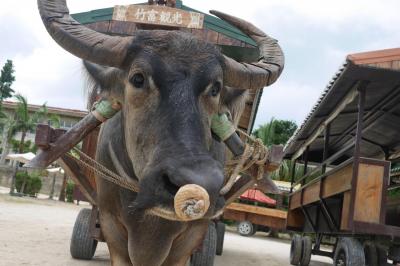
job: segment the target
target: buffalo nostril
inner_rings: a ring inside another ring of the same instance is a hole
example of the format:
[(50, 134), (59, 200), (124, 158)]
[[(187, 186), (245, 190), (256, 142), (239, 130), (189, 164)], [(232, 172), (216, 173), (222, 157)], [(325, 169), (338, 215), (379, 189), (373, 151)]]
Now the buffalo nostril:
[(176, 194), (180, 187), (176, 185), (172, 182), (171, 181), (168, 175), (164, 174), (162, 176), (162, 181), (163, 179), (165, 189), (171, 194), (174, 195)]

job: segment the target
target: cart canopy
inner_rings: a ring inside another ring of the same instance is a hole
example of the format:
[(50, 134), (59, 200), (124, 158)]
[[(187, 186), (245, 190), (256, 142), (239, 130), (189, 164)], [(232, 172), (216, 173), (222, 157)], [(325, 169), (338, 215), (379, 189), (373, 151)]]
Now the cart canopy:
[[(318, 101), (302, 124), (285, 146), (285, 159), (300, 159), (308, 146), (308, 161), (322, 163), (324, 146), (324, 127), (331, 121), (329, 136), (329, 155), (333, 154), (354, 142), (358, 112), (357, 88), (363, 84), (366, 91), (365, 112), (363, 120), (361, 156), (383, 159), (394, 161), (400, 157), (400, 141), (399, 136), (400, 124), (400, 48), (396, 48), (348, 55), (345, 62), (328, 84)], [(340, 163), (353, 156), (353, 152), (351, 148), (341, 156), (334, 164)]]

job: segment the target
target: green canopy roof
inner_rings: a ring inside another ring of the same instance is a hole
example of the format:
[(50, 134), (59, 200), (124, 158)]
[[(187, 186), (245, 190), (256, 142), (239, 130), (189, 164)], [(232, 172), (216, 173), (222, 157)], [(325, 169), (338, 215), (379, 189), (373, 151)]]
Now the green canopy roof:
[[(240, 30), (226, 22), (218, 18), (208, 14), (193, 9), (182, 4), (182, 1), (178, 0), (176, 4), (176, 8), (183, 9), (181, 10), (196, 12), (200, 13), (205, 14), (204, 25), (205, 28), (212, 30), (225, 35), (234, 39), (242, 41), (250, 45), (256, 46), (255, 42)], [(95, 22), (111, 20), (113, 12), (113, 7), (108, 8), (104, 8), (80, 13), (72, 14), (73, 18), (82, 24), (96, 23)]]

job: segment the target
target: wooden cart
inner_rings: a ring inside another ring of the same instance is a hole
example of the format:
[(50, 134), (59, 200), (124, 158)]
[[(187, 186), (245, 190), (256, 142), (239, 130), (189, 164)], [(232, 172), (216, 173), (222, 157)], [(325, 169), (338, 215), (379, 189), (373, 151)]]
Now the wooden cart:
[[(387, 199), (390, 186), (390, 165), (400, 160), (400, 49), (385, 50), (349, 55), (345, 63), (336, 74), (307, 118), (285, 147), (285, 157), (293, 161), (292, 176), (292, 186), (302, 186), (290, 194), (287, 228), (302, 235), (295, 235), (292, 240), (290, 261), (292, 265), (308, 265), (312, 254), (332, 257), (335, 265), (359, 266), (364, 265), (386, 265), (388, 259), (400, 263), (400, 214), (396, 208), (389, 208)], [(323, 242), (332, 246), (330, 251), (320, 249)]]
[[(235, 59), (242, 61), (252, 61), (258, 57), (258, 51), (253, 40), (231, 25), (215, 17), (201, 13), (184, 5), (178, 0), (175, 7), (139, 5), (132, 6), (140, 16), (131, 16), (132, 12), (125, 12), (123, 7), (101, 9), (72, 15), (76, 20), (90, 28), (103, 33), (114, 35), (132, 35), (137, 29), (157, 29), (186, 31), (208, 42), (219, 46), (223, 53)], [(64, 155), (57, 161), (79, 187), (82, 193), (93, 206), (92, 210), (84, 209), (79, 213), (75, 224), (71, 241), (71, 254), (74, 258), (83, 259), (91, 259), (95, 252), (97, 241), (104, 241), (98, 219), (97, 198), (96, 186), (93, 173), (88, 169), (82, 167), (71, 157)], [(214, 261), (207, 258), (212, 257), (217, 253), (222, 254), (222, 248), (224, 227), (221, 222), (210, 223), (209, 231), (206, 235), (202, 249), (193, 254), (191, 264), (196, 265), (209, 265), (202, 262)], [(263, 88), (250, 90), (244, 112), (239, 122), (239, 128), (247, 132), (251, 132)], [(46, 125), (42, 125), (38, 127), (36, 144), (45, 150), (63, 134), (63, 130), (55, 130)], [(235, 198), (248, 188), (254, 185), (256, 179), (244, 174), (235, 184), (231, 190), (225, 197), (230, 198)], [(94, 159), (96, 151), (98, 129), (92, 132), (83, 140), (82, 151)], [(151, 20), (146, 14), (155, 13), (171, 14), (170, 19), (163, 19), (152, 16)], [(282, 158), (282, 150), (278, 148), (277, 152), (271, 151), (271, 157), (277, 155), (279, 162)], [(152, 12), (153, 8), (157, 13)]]
[(232, 203), (226, 207), (223, 215), (224, 219), (233, 220), (238, 222), (238, 231), (241, 235), (245, 236), (249, 236), (253, 235), (258, 231), (270, 232), (270, 230), (278, 230), (285, 229), (286, 225), (287, 212), (285, 211), (274, 208), (270, 208), (239, 203)]

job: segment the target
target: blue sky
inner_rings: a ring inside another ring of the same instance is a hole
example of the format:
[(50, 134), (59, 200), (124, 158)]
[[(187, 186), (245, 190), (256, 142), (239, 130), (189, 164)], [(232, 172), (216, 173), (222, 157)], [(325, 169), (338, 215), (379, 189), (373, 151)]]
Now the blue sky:
[[(204, 12), (210, 9), (217, 9), (245, 19), (252, 22), (267, 33), (279, 40), (286, 57), (286, 66), (281, 78), (273, 85), (264, 89), (264, 93), (256, 120), (256, 126), (269, 121), (272, 117), (292, 120), (299, 124), (308, 113), (331, 78), (344, 61), (347, 54), (357, 52), (398, 47), (400, 46), (400, 17), (397, 13), (400, 9), (400, 1), (390, 0), (373, 1), (363, 0), (340, 0), (332, 1), (304, 0), (300, 1), (290, 0), (268, 0), (237, 1), (185, 0), (184, 4)], [(0, 64), (3, 65), (7, 58), (15, 61), (17, 81), (12, 88), (28, 97), (30, 103), (41, 104), (46, 101), (49, 106), (84, 109), (83, 81), (80, 60), (64, 51), (49, 37), (42, 24), (38, 14), (35, 1), (24, 1), (23, 5), (18, 1), (4, 1), (0, 10)], [(126, 4), (144, 2), (132, 0), (67, 0), (71, 13), (112, 6), (116, 4)]]

